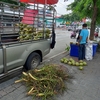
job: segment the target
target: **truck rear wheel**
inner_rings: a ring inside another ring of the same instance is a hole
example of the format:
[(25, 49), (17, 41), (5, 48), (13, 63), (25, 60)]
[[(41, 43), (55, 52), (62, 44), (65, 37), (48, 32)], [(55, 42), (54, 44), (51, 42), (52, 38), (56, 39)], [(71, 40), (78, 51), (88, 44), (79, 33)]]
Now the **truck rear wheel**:
[(25, 64), (25, 69), (28, 70), (35, 68), (40, 64), (41, 60), (41, 56), (37, 53), (36, 54), (35, 52), (31, 54), (28, 58)]

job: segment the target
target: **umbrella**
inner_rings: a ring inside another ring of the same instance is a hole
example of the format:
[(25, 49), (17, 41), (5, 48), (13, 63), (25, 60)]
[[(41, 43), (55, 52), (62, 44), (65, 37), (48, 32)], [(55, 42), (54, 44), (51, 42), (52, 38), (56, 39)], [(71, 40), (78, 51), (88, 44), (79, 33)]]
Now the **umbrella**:
[(44, 4), (51, 4), (49, 5), (55, 4), (59, 1), (57, 0), (20, 0), (20, 2), (27, 3), (31, 3)]

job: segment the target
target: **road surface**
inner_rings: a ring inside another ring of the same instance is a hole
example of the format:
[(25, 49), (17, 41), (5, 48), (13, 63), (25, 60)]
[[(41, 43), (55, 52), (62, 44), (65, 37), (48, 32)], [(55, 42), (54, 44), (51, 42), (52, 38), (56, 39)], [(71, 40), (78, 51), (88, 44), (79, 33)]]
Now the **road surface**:
[(58, 29), (60, 30), (57, 30), (55, 31), (56, 35), (56, 44), (54, 49), (51, 49), (50, 53), (44, 57), (44, 61), (49, 59), (55, 56), (60, 54), (61, 53), (65, 52), (65, 48), (68, 46), (65, 46), (70, 44), (70, 42), (76, 42), (76, 39), (71, 39), (70, 36), (72, 31), (62, 30)]

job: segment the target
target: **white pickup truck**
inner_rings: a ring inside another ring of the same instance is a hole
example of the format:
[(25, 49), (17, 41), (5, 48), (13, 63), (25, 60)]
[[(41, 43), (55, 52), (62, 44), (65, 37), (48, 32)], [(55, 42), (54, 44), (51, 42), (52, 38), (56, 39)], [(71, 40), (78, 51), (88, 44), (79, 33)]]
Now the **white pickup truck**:
[[(51, 48), (54, 48), (55, 43), (55, 39), (54, 26), (55, 10), (53, 9), (49, 9), (50, 6), (42, 5), (44, 6), (39, 6), (39, 4), (31, 4), (26, 7), (26, 8), (22, 6), (4, 3), (2, 2), (0, 2), (0, 8), (1, 6), (0, 15), (0, 76), (10, 73), (14, 70), (16, 70), (21, 67), (23, 67), (28, 70), (37, 66), (42, 62), (43, 57), (49, 53)], [(52, 23), (52, 25), (51, 29), (46, 27), (46, 23), (47, 21), (51, 23)], [(41, 27), (38, 26), (38, 23), (42, 24), (41, 25)], [(45, 11), (50, 10), (49, 13), (49, 14)], [(50, 34), (52, 34), (52, 38), (51, 39)], [(53, 32), (52, 30), (53, 28)]]

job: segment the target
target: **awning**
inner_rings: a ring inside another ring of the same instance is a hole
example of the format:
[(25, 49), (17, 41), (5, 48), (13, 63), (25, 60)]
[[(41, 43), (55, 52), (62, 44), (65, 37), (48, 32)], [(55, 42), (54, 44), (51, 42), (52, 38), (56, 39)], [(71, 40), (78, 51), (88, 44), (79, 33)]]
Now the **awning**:
[(27, 3), (31, 3), (44, 4), (51, 4), (49, 5), (55, 4), (59, 1), (57, 0), (20, 0), (20, 2)]

